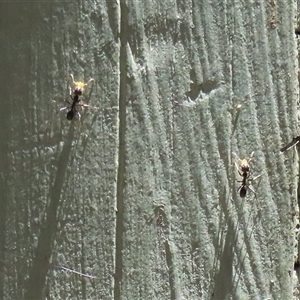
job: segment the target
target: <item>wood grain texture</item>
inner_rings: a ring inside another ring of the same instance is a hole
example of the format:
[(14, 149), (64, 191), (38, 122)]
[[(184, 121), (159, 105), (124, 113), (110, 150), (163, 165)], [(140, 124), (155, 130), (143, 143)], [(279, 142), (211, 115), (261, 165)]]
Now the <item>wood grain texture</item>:
[[(298, 299), (298, 279), (293, 269), (298, 257), (298, 243), (295, 233), (298, 222), (297, 188), (298, 184), (298, 155), (294, 148), (283, 153), (278, 150), (298, 135), (298, 88), (297, 43), (294, 34), (296, 4), (291, 1), (163, 1), (104, 0), (100, 1), (0, 3), (0, 54), (3, 108), (0, 112), (1, 153), (0, 188), (1, 197), (0, 230), (0, 298), (13, 299), (218, 299)], [(93, 76), (96, 82), (85, 90), (84, 101), (91, 106), (83, 112), (81, 120), (67, 121), (65, 112), (57, 113), (59, 100), (68, 99), (69, 73), (74, 73), (76, 81), (86, 81)], [(253, 176), (263, 174), (253, 184), (257, 197), (248, 190), (246, 198), (240, 198), (238, 191), (240, 177), (235, 167), (234, 151), (242, 158), (248, 158), (253, 150), (254, 155), (251, 167)]]

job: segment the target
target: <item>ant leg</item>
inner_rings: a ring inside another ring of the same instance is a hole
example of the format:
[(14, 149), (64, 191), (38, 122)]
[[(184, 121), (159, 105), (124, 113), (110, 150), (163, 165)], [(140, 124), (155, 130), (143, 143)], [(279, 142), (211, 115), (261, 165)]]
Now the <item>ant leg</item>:
[(72, 103), (74, 101), (74, 97), (72, 95), (72, 90), (70, 86), (69, 87), (69, 95), (72, 100)]
[[(77, 104), (74, 106), (79, 107), (89, 107), (89, 105), (85, 104)], [(78, 112), (77, 109), (76, 112)]]
[[(67, 100), (64, 100), (64, 102), (69, 103), (67, 104), (72, 105), (72, 103)], [(71, 96), (72, 101), (73, 103), (73, 98)]]
[[(239, 192), (243, 185), (240, 185), (238, 189), (237, 188), (237, 192)], [(243, 182), (241, 181), (236, 181), (239, 182)]]
[[(240, 171), (238, 168), (238, 172), (241, 177), (245, 177), (244, 176)], [(236, 167), (237, 167), (237, 166), (236, 165)]]
[(252, 185), (250, 185), (252, 184), (248, 185), (249, 190), (254, 194), (256, 199), (257, 199), (256, 193)]
[(84, 84), (85, 87), (91, 83), (92, 82), (94, 82), (94, 79), (92, 77), (88, 82)]
[(76, 81), (75, 83), (73, 74), (70, 74), (71, 79), (73, 84), (76, 85)]
[(79, 106), (92, 108), (98, 110), (99, 108), (100, 107), (92, 106), (91, 106), (87, 104), (79, 104)]
[(260, 174), (254, 177), (253, 178), (252, 180), (254, 181), (255, 180), (262, 176), (262, 174)]
[(80, 122), (81, 120), (81, 115), (79, 111), (76, 111), (78, 115)]
[(236, 159), (240, 162), (242, 161), (239, 157), (235, 152), (232, 152), (232, 153)]
[(62, 107), (64, 108), (60, 108), (56, 113), (57, 114), (62, 111), (68, 109), (68, 107)]
[(235, 162), (235, 166), (240, 176), (243, 176), (241, 172), (240, 173), (240, 169), (237, 163), (238, 162)]
[(254, 151), (253, 151), (250, 156), (247, 160), (248, 164), (251, 162), (254, 154)]
[[(70, 105), (72, 104), (67, 100), (63, 100), (59, 101), (60, 102), (66, 102)], [(58, 103), (58, 101), (54, 100), (52, 100), (52, 102), (57, 103)]]

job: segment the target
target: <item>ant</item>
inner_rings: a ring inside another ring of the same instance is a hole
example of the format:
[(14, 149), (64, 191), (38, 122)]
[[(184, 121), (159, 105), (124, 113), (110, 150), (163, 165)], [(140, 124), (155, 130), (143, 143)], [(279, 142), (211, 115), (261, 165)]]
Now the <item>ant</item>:
[(69, 108), (70, 109), (67, 114), (67, 119), (71, 121), (74, 117), (75, 114), (77, 113), (80, 119), (81, 116), (79, 112), (76, 108), (76, 106), (86, 107), (90, 106), (86, 104), (79, 104), (80, 100), (81, 102), (80, 96), (82, 96), (84, 89), (84, 88), (92, 82), (94, 82), (94, 79), (92, 78), (86, 83), (80, 82), (76, 82), (75, 83), (73, 74), (70, 74), (71, 79), (74, 86), (74, 90), (72, 91), (71, 87), (69, 87), (70, 95), (69, 93), (71, 100), (72, 98), (72, 102), (71, 104), (68, 100), (64, 100), (71, 106), (61, 108), (60, 111), (64, 110)]
[(249, 182), (250, 180), (253, 181), (260, 177), (263, 174), (260, 174), (254, 177), (251, 176), (250, 167), (250, 163), (254, 154), (254, 150), (248, 159), (243, 159), (241, 160), (236, 153), (232, 152), (232, 153), (237, 159), (240, 163), (240, 166), (238, 166), (237, 162), (235, 162), (235, 166), (238, 171), (239, 175), (244, 178), (240, 181), (236, 181), (241, 183), (241, 185), (238, 189), (237, 191), (240, 191), (240, 197), (242, 198), (246, 197), (247, 189), (249, 189), (255, 196), (256, 198), (256, 193), (253, 187)]

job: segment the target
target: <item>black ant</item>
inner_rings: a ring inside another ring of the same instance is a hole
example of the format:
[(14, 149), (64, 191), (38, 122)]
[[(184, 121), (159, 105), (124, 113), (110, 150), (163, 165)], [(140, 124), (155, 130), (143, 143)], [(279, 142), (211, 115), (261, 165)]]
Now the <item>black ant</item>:
[(87, 83), (79, 82), (75, 82), (74, 79), (73, 74), (70, 74), (71, 79), (74, 86), (74, 90), (72, 91), (71, 87), (69, 87), (70, 95), (71, 100), (72, 98), (72, 103), (70, 103), (67, 99), (66, 102), (70, 104), (70, 106), (61, 108), (60, 111), (64, 110), (69, 108), (70, 109), (67, 114), (67, 119), (71, 121), (76, 113), (79, 115), (79, 119), (81, 116), (79, 112), (76, 108), (76, 106), (86, 107), (90, 106), (86, 104), (79, 104), (80, 100), (81, 102), (80, 96), (82, 96), (84, 89), (84, 88), (92, 82), (95, 80), (91, 78)]
[(233, 154), (237, 159), (240, 163), (240, 167), (235, 161), (235, 166), (240, 176), (243, 177), (242, 181), (236, 181), (241, 183), (241, 185), (238, 189), (237, 191), (240, 191), (240, 197), (242, 198), (246, 197), (247, 189), (251, 190), (255, 196), (256, 198), (256, 193), (253, 187), (249, 182), (250, 180), (253, 181), (260, 177), (263, 174), (260, 174), (252, 178), (250, 170), (250, 163), (254, 154), (254, 152), (253, 151), (248, 159), (240, 159), (237, 154), (233, 152)]
[(239, 171), (239, 173), (243, 178), (243, 180), (241, 181), (236, 181), (242, 183), (240, 187), (239, 187), (237, 191), (240, 191), (240, 197), (242, 198), (246, 197), (247, 189), (249, 188), (254, 194), (256, 197), (256, 193), (252, 185), (247, 183), (247, 179), (251, 176), (250, 173), (244, 172), (242, 175)]

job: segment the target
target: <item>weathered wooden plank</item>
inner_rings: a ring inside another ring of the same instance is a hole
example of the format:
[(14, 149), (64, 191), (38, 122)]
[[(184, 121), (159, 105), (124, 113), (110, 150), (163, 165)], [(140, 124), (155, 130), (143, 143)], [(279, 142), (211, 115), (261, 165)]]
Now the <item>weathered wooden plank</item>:
[[(298, 158), (293, 148), (281, 154), (280, 149), (297, 135), (297, 53), (293, 22), (296, 8), (292, 1), (227, 1), (220, 3), (209, 1), (94, 1), (29, 3), (2, 3), (0, 7), (1, 66), (0, 73), (5, 101), (1, 113), (1, 169), (0, 184), (2, 213), (0, 235), (3, 246), (0, 250), (0, 298), (37, 298), (120, 299), (290, 299), (297, 294), (293, 269), (296, 252), (294, 232), (298, 211), (296, 198)], [(58, 107), (50, 102), (68, 98), (69, 73), (74, 73), (76, 82), (95, 78), (94, 86), (85, 90), (84, 101), (100, 109), (88, 108), (80, 120), (68, 121), (64, 112), (56, 115)], [(240, 198), (237, 190), (242, 178), (235, 169), (233, 151), (243, 159), (255, 152), (251, 164), (253, 175), (263, 174), (253, 185), (257, 196), (247, 190), (247, 198)]]

